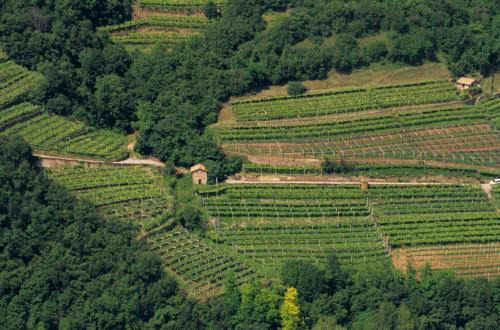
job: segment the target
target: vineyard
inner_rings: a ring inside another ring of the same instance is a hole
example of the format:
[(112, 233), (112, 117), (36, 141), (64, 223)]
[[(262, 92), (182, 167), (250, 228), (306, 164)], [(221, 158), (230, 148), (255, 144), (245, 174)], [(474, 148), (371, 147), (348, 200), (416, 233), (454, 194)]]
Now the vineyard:
[(172, 229), (171, 222), (174, 205), (174, 198), (172, 192), (168, 189), (159, 172), (153, 168), (138, 166), (104, 166), (95, 168), (79, 167), (68, 167), (49, 169), (48, 173), (50, 177), (73, 192), (77, 197), (87, 200), (96, 205), (101, 213), (108, 217), (128, 221), (140, 225), (146, 234), (145, 239), (159, 255), (169, 270), (175, 273), (189, 288), (190, 293), (196, 297), (211, 295), (219, 292), (227, 272), (234, 272), (238, 283), (246, 282), (255, 278), (255, 272), (249, 267), (226, 251), (222, 251), (219, 247), (204, 242), (195, 235), (180, 228)]
[[(430, 174), (461, 178), (466, 177), (492, 179), (499, 175), (499, 171), (478, 170), (471, 168), (460, 167), (452, 168), (432, 166), (423, 164), (382, 164), (357, 162), (359, 163), (348, 163), (348, 168), (345, 173), (356, 176), (365, 176), (373, 178), (390, 176), (395, 177), (422, 177)], [(299, 175), (308, 176), (327, 175), (323, 171), (320, 165), (280, 165), (258, 164), (247, 162), (242, 167), (242, 173), (256, 175)]]
[[(201, 11), (203, 7), (209, 0), (140, 0), (140, 6), (144, 8), (154, 10), (177, 11)], [(213, 0), (213, 3), (220, 7), (224, 5), (227, 0)]]
[(201, 296), (212, 295), (219, 292), (222, 287), (225, 278), (228, 273), (234, 273), (238, 284), (251, 281), (256, 278), (254, 271), (229, 253), (221, 251), (218, 247), (206, 242), (202, 241), (193, 234), (191, 234), (180, 228), (176, 228), (172, 230), (161, 230), (155, 231), (147, 236), (147, 241), (160, 256), (164, 263), (189, 286), (193, 296)]
[[(390, 86), (367, 90), (330, 91), (295, 97), (279, 97), (235, 103), (232, 108), (239, 122), (235, 124), (221, 124), (214, 127), (223, 149), (230, 154), (261, 157), (265, 163), (265, 157), (282, 158), (284, 162), (292, 163), (297, 159), (311, 159), (322, 160), (328, 157), (366, 164), (382, 163), (386, 161), (397, 161), (400, 165), (412, 160), (414, 166), (427, 161), (426, 166), (439, 164), (452, 169), (465, 168), (498, 172), (500, 161), (500, 137), (498, 133), (498, 122), (500, 110), (500, 98), (480, 102), (477, 106), (469, 106), (456, 101), (456, 93), (451, 83), (439, 81), (400, 86)], [(286, 119), (291, 117), (302, 118), (294, 120)]]
[(336, 189), (325, 187), (296, 185), (292, 186), (267, 186), (239, 185), (237, 186), (227, 186), (217, 191), (203, 190), (199, 193), (206, 197), (204, 203), (211, 216), (219, 224), (217, 228), (219, 240), (225, 244), (233, 247), (234, 251), (262, 264), (271, 273), (276, 272), (285, 259), (301, 259), (319, 263), (332, 253), (337, 254), (346, 266), (351, 267), (370, 262), (387, 259), (387, 250), (375, 223), (369, 220), (370, 211), (363, 193), (356, 187), (343, 187)]
[(414, 267), (418, 269), (428, 263), (432, 265), (432, 269), (438, 270), (443, 269), (453, 269), (454, 272), (464, 277), (484, 277), (492, 280), (500, 275), (500, 243), (496, 242), (495, 243), (479, 244), (466, 244), (438, 246), (426, 246), (403, 249), (398, 249), (394, 254), (393, 259), (401, 270), (405, 270), (407, 262), (411, 262)]
[[(410, 185), (373, 186), (367, 191), (361, 191), (358, 186), (276, 185), (224, 185), (216, 188), (201, 189), (199, 193), (204, 196), (204, 204), (216, 226), (218, 241), (230, 246), (237, 252), (269, 268), (271, 272), (276, 271), (285, 259), (303, 259), (319, 263), (330, 253), (338, 254), (345, 266), (350, 267), (386, 258), (389, 251), (428, 247), (444, 249), (450, 245), (480, 246), (500, 242), (500, 215), (479, 186), (465, 185)], [(491, 249), (482, 252), (490, 262), (482, 266), (489, 269), (489, 275), (500, 275), (500, 269), (490, 269), (490, 263), (500, 263), (500, 255)], [(482, 274), (477, 270), (476, 275)]]
[(45, 113), (42, 108), (26, 102), (19, 103), (28, 98), (29, 94), (36, 88), (42, 78), (39, 74), (27, 70), (11, 61), (0, 63), (0, 136), (7, 136), (18, 135), (22, 137), (36, 149), (44, 152), (108, 160), (122, 159), (127, 156), (125, 137), (112, 132), (103, 130), (93, 131), (81, 123), (71, 121), (61, 116)]
[(20, 100), (28, 94), (38, 85), (42, 78), (40, 74), (30, 71), (18, 65), (12, 61), (7, 61), (0, 64), (0, 110)]
[[(200, 36), (203, 31), (211, 24), (205, 16), (176, 14), (174, 15), (166, 15), (156, 12), (120, 24), (100, 27), (98, 31), (111, 33), (113, 41), (123, 45), (129, 49), (135, 49), (138, 47), (151, 47), (158, 44), (170, 46), (193, 39)], [(163, 7), (159, 9), (164, 9), (168, 7)]]
[(336, 114), (363, 111), (373, 109), (383, 109), (392, 107), (444, 102), (457, 100), (457, 95), (455, 87), (447, 81), (433, 81), (422, 83), (381, 87), (370, 89), (355, 89), (349, 90), (316, 92), (294, 97), (278, 97), (232, 103), (232, 107), (238, 121), (251, 121), (293, 118), (314, 117)]
[(155, 227), (166, 221), (172, 210), (173, 200), (172, 194), (167, 190), (159, 173), (153, 169), (137, 166), (106, 166), (94, 168), (71, 167), (57, 168), (49, 170), (49, 176), (73, 192), (80, 198), (90, 201), (100, 209), (106, 215), (120, 219), (129, 220), (142, 225), (146, 230)]
[(101, 130), (97, 131), (92, 131), (81, 123), (71, 121), (61, 116), (44, 113), (39, 107), (26, 103), (22, 103), (4, 110), (0, 110), (0, 136), (6, 135), (7, 136), (18, 135), (22, 137), (37, 150), (45, 152), (106, 160), (124, 159), (127, 155), (125, 137), (110, 131)]
[(453, 244), (466, 243), (485, 243), (493, 241), (500, 241), (500, 216), (479, 186), (445, 185), (436, 185), (432, 186), (375, 186), (369, 189), (368, 198), (374, 210), (374, 219), (388, 238), (391, 246), (395, 248), (405, 246)]

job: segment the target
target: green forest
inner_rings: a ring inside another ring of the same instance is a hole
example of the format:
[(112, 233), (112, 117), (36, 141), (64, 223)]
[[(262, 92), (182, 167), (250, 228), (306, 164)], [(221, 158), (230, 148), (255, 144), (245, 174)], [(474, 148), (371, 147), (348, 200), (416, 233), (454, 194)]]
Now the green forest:
[[(209, 1), (202, 8), (211, 23), (203, 34), (172, 45), (159, 44), (150, 51), (129, 50), (113, 40), (111, 34), (101, 27), (121, 24), (133, 18), (133, 0), (0, 0), (0, 53), (25, 68), (40, 73), (41, 83), (25, 98), (43, 112), (79, 121), (95, 130), (110, 130), (118, 136), (135, 133), (138, 137), (136, 149), (143, 155), (156, 157), (167, 164), (162, 176), (176, 195), (170, 223), (208, 237), (199, 200), (181, 190), (183, 182), (175, 178), (175, 166), (188, 167), (201, 162), (207, 166), (210, 183), (219, 182), (243, 169), (243, 159), (225, 154), (209, 126), (216, 123), (222, 106), (231, 98), (289, 82), (290, 96), (306, 92), (300, 81), (325, 79), (331, 71), (346, 74), (379, 63), (411, 67), (444, 60), (453, 77), (473, 74), (493, 77), (500, 67), (500, 8), (498, 0), (227, 0), (223, 6)], [(139, 225), (105, 217), (92, 202), (76, 198), (68, 189), (48, 176), (33, 153), (35, 148), (18, 136), (0, 136), (0, 324), (2, 329), (241, 329), (316, 329), (437, 329), (497, 329), (500, 322), (500, 279), (464, 278), (450, 271), (437, 272), (428, 265), (418, 270), (411, 266), (403, 273), (386, 260), (364, 265), (355, 271), (344, 267), (333, 252), (323, 264), (294, 259), (284, 261), (276, 278), (258, 278), (240, 285), (233, 273), (226, 274), (221, 295), (195, 300), (164, 265), (161, 257), (139, 235)], [(328, 160), (321, 169), (326, 173), (346, 172), (349, 165)], [(359, 39), (382, 34), (387, 38), (360, 44)], [(271, 12), (279, 17), (268, 23), (263, 17)]]

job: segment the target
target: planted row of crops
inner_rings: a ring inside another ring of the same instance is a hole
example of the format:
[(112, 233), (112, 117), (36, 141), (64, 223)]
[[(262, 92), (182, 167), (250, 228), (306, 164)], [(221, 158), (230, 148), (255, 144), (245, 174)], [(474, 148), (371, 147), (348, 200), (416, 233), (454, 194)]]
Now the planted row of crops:
[(285, 259), (305, 259), (315, 262), (322, 262), (329, 254), (336, 253), (343, 260), (346, 266), (352, 266), (387, 258), (387, 254), (381, 236), (377, 231), (374, 223), (368, 220), (370, 213), (365, 194), (357, 187), (347, 186), (336, 189), (324, 186), (300, 185), (289, 185), (285, 186), (275, 185), (230, 185), (217, 188), (201, 189), (200, 194), (204, 195), (204, 204), (210, 215), (218, 224), (219, 240), (232, 247), (235, 251), (269, 267), (272, 271), (278, 269)]
[(154, 169), (137, 166), (104, 166), (95, 168), (73, 167), (56, 168), (49, 171), (50, 176), (73, 192), (79, 197), (90, 201), (108, 215), (123, 219), (136, 221), (146, 227), (150, 227), (150, 224), (158, 225), (161, 220), (165, 220), (170, 212), (173, 205), (172, 194), (166, 189), (161, 177)]
[[(209, 2), (208, 0), (140, 0), (139, 5), (144, 8), (154, 10), (177, 11), (181, 11), (202, 10), (203, 6)], [(227, 0), (212, 0), (212, 2), (218, 6), (223, 6)]]
[(182, 34), (166, 32), (156, 31), (158, 32), (150, 32), (146, 33), (136, 32), (130, 33), (123, 35), (116, 35), (112, 37), (113, 41), (116, 43), (131, 45), (146, 45), (153, 44), (172, 45), (187, 41), (200, 34), (195, 33), (193, 34)]
[[(440, 175), (459, 177), (493, 178), (500, 175), (500, 171), (480, 171), (469, 168), (443, 168), (434, 166), (430, 166), (422, 164), (381, 164), (353, 163), (349, 163), (348, 168), (344, 173), (350, 174), (358, 176), (379, 177), (393, 176), (400, 177), (415, 177), (429, 175), (429, 173)], [(308, 165), (280, 165), (258, 164), (246, 162), (243, 165), (242, 170), (244, 173), (264, 175), (266, 174), (283, 175), (321, 175), (325, 174), (320, 166)]]
[(368, 197), (374, 210), (378, 224), (388, 239), (392, 247), (427, 245), (435, 245), (469, 243), (483, 243), (500, 241), (500, 216), (484, 192), (479, 186), (465, 185), (429, 185), (427, 186), (376, 186), (369, 189)]
[(436, 109), (428, 109), (416, 112), (382, 115), (361, 119), (354, 119), (328, 123), (313, 123), (289, 126), (250, 126), (222, 127), (218, 131), (223, 147), (227, 152), (242, 155), (268, 156), (290, 158), (317, 158), (332, 157), (348, 159), (366, 159), (375, 158), (386, 159), (429, 160), (485, 166), (495, 166), (500, 163), (500, 137), (491, 125), (488, 114), (484, 112), (482, 107), (463, 107)]
[(388, 86), (371, 89), (361, 89), (327, 92), (320, 94), (318, 93), (294, 97), (284, 97), (238, 102), (233, 104), (232, 109), (239, 121), (251, 121), (281, 119), (299, 117), (315, 117), (343, 113), (363, 111), (373, 109), (381, 109), (393, 107), (435, 103), (457, 100), (457, 92), (453, 85), (446, 81), (433, 81), (424, 83), (405, 85)]
[(284, 140), (284, 142), (303, 142), (306, 138), (309, 142), (316, 139), (329, 140), (338, 137), (365, 136), (369, 134), (379, 134), (387, 132), (393, 132), (397, 133), (402, 130), (415, 130), (419, 128), (430, 128), (448, 125), (460, 125), (476, 123), (485, 123), (487, 119), (485, 114), (474, 107), (461, 106), (443, 109), (429, 109), (415, 112), (379, 115), (368, 118), (355, 119), (324, 123), (319, 122), (289, 126), (267, 126), (253, 125), (222, 127), (218, 130), (222, 143), (234, 141), (242, 142)]
[(210, 23), (204, 16), (171, 16), (153, 15), (148, 17), (136, 19), (119, 24), (100, 27), (98, 31), (115, 32), (129, 30), (133, 30), (142, 27), (153, 27), (169, 29), (189, 28), (190, 29), (204, 29), (208, 27)]
[(350, 266), (383, 258), (385, 249), (398, 247), (456, 244), (481, 244), (500, 241), (500, 215), (480, 187), (472, 185), (374, 185), (364, 192), (357, 186), (335, 186), (274, 184), (270, 185), (224, 185), (208, 188), (200, 188), (199, 193), (204, 196), (204, 203), (219, 233), (219, 240), (232, 247), (235, 251), (275, 269), (286, 259), (295, 258), (320, 262), (330, 253), (337, 253)]
[(228, 253), (220, 251), (217, 246), (205, 243), (200, 240), (194, 235), (180, 228), (176, 228), (172, 230), (162, 230), (154, 232), (147, 236), (147, 240), (154, 250), (158, 253), (165, 264), (188, 284), (194, 296), (202, 296), (213, 293), (220, 290), (228, 273), (234, 273), (238, 284), (251, 281), (255, 278), (254, 272), (246, 265)]
[(36, 88), (42, 78), (40, 74), (29, 71), (11, 61), (0, 63), (0, 136), (20, 135), (37, 150), (53, 153), (75, 155), (92, 158), (107, 159), (118, 159), (123, 158), (127, 155), (125, 138), (110, 131), (92, 131), (80, 123), (68, 120), (60, 116), (45, 113), (42, 108), (29, 103), (18, 103)]
[(23, 98), (28, 94), (38, 85), (42, 78), (41, 74), (29, 71), (13, 62), (14, 61), (8, 61), (0, 64), (0, 109), (8, 106)]
[[(419, 268), (429, 263), (435, 270), (445, 269), (443, 270), (451, 269), (462, 276), (469, 277), (484, 277), (489, 279), (493, 279), (500, 276), (500, 243), (496, 242), (484, 244), (467, 244), (434, 246), (424, 246), (399, 250), (395, 251), (396, 256), (404, 255), (406, 259), (412, 263), (414, 267)], [(400, 266), (403, 271), (406, 266), (406, 262)]]
[(479, 107), (487, 114), (489, 115), (492, 121), (493, 125), (497, 131), (500, 131), (500, 97), (499, 97), (488, 100), (479, 103)]
[(45, 152), (80, 156), (89, 158), (108, 159), (114, 160), (124, 158), (127, 154), (125, 137), (112, 132), (104, 130), (92, 131), (81, 123), (71, 121), (61, 116), (44, 113), (39, 107), (26, 103), (22, 103), (7, 109), (0, 110), (0, 136), (6, 135), (7, 136), (18, 135), (24, 138), (34, 148)]
[(166, 15), (150, 15), (150, 16), (139, 18), (116, 25), (100, 27), (99, 31), (104, 31), (111, 32), (113, 41), (124, 45), (132, 49), (145, 46), (158, 44), (170, 46), (187, 41), (199, 36), (203, 30), (207, 28), (210, 23), (204, 16), (188, 16)]

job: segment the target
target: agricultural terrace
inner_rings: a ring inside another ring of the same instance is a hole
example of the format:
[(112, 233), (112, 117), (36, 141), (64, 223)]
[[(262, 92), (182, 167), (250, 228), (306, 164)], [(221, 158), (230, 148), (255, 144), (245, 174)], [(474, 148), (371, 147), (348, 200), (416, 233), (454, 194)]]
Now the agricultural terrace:
[(52, 154), (58, 154), (106, 160), (113, 160), (125, 158), (127, 154), (125, 137), (110, 131), (103, 130), (93, 131), (81, 123), (71, 121), (61, 116), (45, 113), (40, 107), (27, 103), (21, 103), (6, 109), (0, 109), (0, 136), (7, 136), (18, 135), (22, 137), (36, 150)]
[[(453, 167), (455, 168), (440, 167), (416, 163), (412, 164), (376, 163), (367, 163), (359, 162), (357, 163), (347, 163), (348, 169), (347, 174), (357, 176), (364, 176), (372, 178), (385, 177), (396, 177), (400, 178), (421, 177), (432, 175), (440, 175), (448, 177), (455, 177), (461, 179), (465, 177), (490, 180), (500, 175), (500, 171), (481, 170), (468, 167)], [(320, 164), (312, 165), (300, 165), (295, 164), (285, 165), (255, 164), (257, 163), (244, 162), (242, 168), (242, 172), (246, 174), (259, 175), (271, 175), (278, 176), (282, 175), (291, 176), (304, 176), (306, 177), (324, 175), (325, 174)]]
[(158, 13), (151, 13), (120, 24), (101, 27), (98, 31), (111, 33), (113, 41), (130, 48), (141, 47), (149, 47), (159, 44), (170, 46), (198, 37), (209, 26), (210, 22), (205, 16), (197, 15), (186, 15), (176, 14), (174, 15)]
[[(265, 118), (261, 121), (214, 126), (223, 149), (230, 154), (261, 157), (276, 157), (292, 164), (294, 159), (313, 159), (320, 160), (329, 157), (363, 163), (378, 163), (398, 161), (402, 163), (424, 161), (442, 164), (449, 168), (470, 167), (476, 169), (497, 170), (500, 163), (500, 139), (496, 126), (495, 115), (500, 112), (500, 102), (496, 99), (482, 102), (475, 106), (468, 106), (456, 100), (452, 85), (447, 82), (435, 82), (410, 86), (406, 95), (396, 93), (390, 97), (368, 96), (376, 90), (389, 91), (394, 87), (346, 92), (349, 97), (337, 104), (336, 95), (345, 96), (340, 92), (316, 96), (311, 94), (301, 98), (277, 98), (277, 107), (269, 106), (275, 102), (266, 100), (243, 103), (233, 108), (239, 120)], [(312, 115), (318, 117), (311, 118), (272, 120), (265, 119)], [(245, 113), (237, 107), (251, 105)]]
[(19, 103), (28, 98), (29, 94), (36, 88), (42, 78), (40, 74), (29, 71), (11, 61), (7, 61), (0, 64), (0, 136), (6, 136), (18, 135), (22, 137), (36, 149), (43, 152), (109, 160), (121, 159), (127, 156), (125, 137), (107, 130), (92, 131), (81, 123), (69, 120), (61, 116), (45, 113), (42, 108), (26, 102)]
[(106, 166), (94, 168), (74, 167), (62, 167), (48, 170), (49, 176), (73, 192), (80, 198), (88, 200), (98, 207), (105, 215), (134, 222), (141, 225), (147, 230), (155, 227), (166, 221), (172, 212), (173, 202), (173, 196), (167, 189), (160, 174), (153, 168), (138, 166)]
[(457, 100), (457, 93), (455, 87), (447, 81), (431, 81), (412, 84), (387, 86), (370, 89), (361, 88), (357, 89), (322, 91), (316, 91), (297, 96), (284, 96), (237, 102), (231, 105), (238, 121), (260, 121), (291, 118), (299, 118), (316, 117), (335, 114), (355, 112), (374, 109), (384, 109), (393, 107), (445, 102)]
[(497, 184), (492, 187), (492, 196), (495, 203), (495, 207), (496, 207), (498, 212), (500, 212), (500, 185)]
[(7, 61), (0, 64), (0, 110), (20, 100), (25, 97), (38, 85), (42, 78), (40, 74), (30, 71), (12, 61)]
[[(220, 242), (233, 247), (235, 251), (276, 271), (284, 259), (297, 258), (320, 262), (330, 253), (337, 253), (346, 267), (352, 267), (378, 259), (384, 259), (390, 250), (393, 254), (402, 249), (423, 247), (444, 248), (449, 245), (471, 246), (500, 243), (500, 215), (479, 186), (465, 185), (375, 185), (367, 191), (361, 191), (358, 186), (276, 185), (224, 185), (216, 188), (202, 188), (200, 192), (204, 197), (204, 204), (217, 228)], [(500, 263), (500, 255), (493, 250), (487, 250), (492, 252), (485, 257)], [(500, 276), (500, 269), (490, 270), (489, 274)], [(471, 264), (470, 268), (481, 268)], [(491, 268), (489, 263), (485, 268)]]
[(300, 185), (289, 185), (285, 186), (275, 185), (229, 185), (218, 188), (201, 189), (199, 193), (204, 196), (204, 204), (213, 222), (218, 223), (217, 229), (218, 239), (226, 245), (232, 246), (235, 251), (259, 263), (272, 273), (278, 270), (285, 259), (303, 259), (317, 263), (322, 262), (330, 253), (336, 253), (341, 259), (345, 266), (351, 267), (370, 262), (387, 259), (388, 254), (381, 235), (376, 226), (369, 218), (370, 212), (365, 195), (355, 186), (347, 186), (334, 189), (327, 187)]
[(147, 241), (160, 256), (163, 261), (187, 286), (191, 295), (195, 297), (204, 297), (218, 293), (221, 289), (225, 279), (228, 273), (234, 273), (236, 278), (236, 282), (240, 284), (251, 281), (255, 279), (255, 273), (247, 266), (231, 253), (220, 251), (220, 247), (216, 246), (209, 242), (203, 242), (195, 235), (188, 232), (181, 228), (175, 228), (172, 230), (161, 230), (155, 231), (147, 236)]
[(493, 122), (493, 125), (496, 131), (500, 131), (500, 97), (496, 97), (498, 98), (494, 98), (487, 100), (482, 101), (478, 104), (484, 112), (489, 116)]
[[(140, 0), (139, 4), (142, 8), (154, 10), (169, 11), (181, 11), (185, 12), (196, 11), (200, 11), (204, 8), (202, 7), (210, 1), (207, 0)], [(224, 5), (228, 0), (212, 0), (216, 5), (220, 7)]]
[(401, 270), (405, 271), (409, 261), (417, 270), (429, 263), (434, 270), (447, 270), (451, 269), (457, 274), (463, 277), (484, 277), (489, 279), (493, 279), (500, 276), (500, 243), (495, 242), (484, 244), (468, 244), (436, 246), (423, 246), (408, 248), (403, 248), (395, 250), (393, 254), (393, 260), (395, 265)]

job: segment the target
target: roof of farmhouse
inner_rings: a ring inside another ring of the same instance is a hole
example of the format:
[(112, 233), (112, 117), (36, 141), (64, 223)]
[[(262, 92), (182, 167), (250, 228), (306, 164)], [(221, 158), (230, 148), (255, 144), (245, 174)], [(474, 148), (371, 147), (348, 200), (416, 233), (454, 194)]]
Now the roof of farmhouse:
[(464, 77), (460, 78), (457, 82), (458, 84), (467, 85), (471, 85), (475, 83), (476, 81), (477, 80), (473, 78), (469, 78)]
[(201, 170), (207, 172), (206, 167), (202, 164), (201, 163), (196, 165), (192, 167), (191, 167), (190, 171), (191, 173)]

